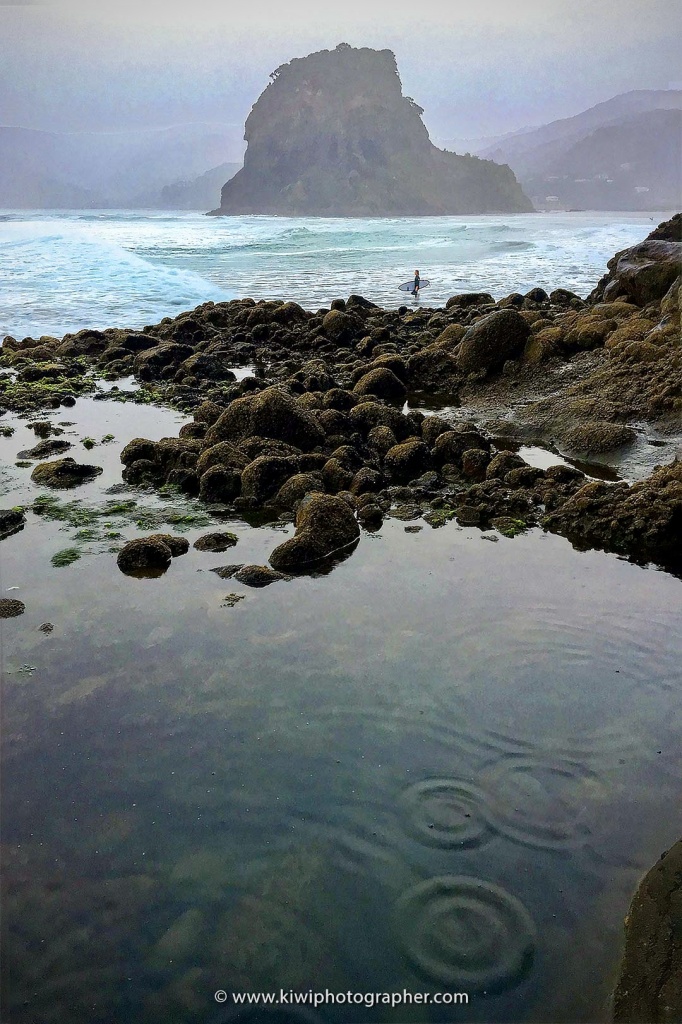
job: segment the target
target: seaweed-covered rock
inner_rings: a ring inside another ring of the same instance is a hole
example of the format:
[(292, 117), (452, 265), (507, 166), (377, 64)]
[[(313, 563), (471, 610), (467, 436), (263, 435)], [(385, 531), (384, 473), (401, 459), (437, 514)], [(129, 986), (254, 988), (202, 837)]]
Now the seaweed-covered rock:
[(21, 509), (5, 509), (0, 511), (0, 539), (5, 538), (23, 529), (26, 519), (25, 515)]
[(194, 542), (194, 548), (199, 551), (218, 552), (222, 552), (236, 545), (238, 541), (237, 537), (234, 533), (227, 531), (218, 531), (203, 535)]
[(405, 386), (392, 370), (387, 367), (376, 367), (361, 377), (354, 387), (354, 393), (361, 396), (372, 395), (389, 400), (402, 400), (406, 393)]
[(97, 466), (77, 463), (74, 459), (68, 457), (63, 459), (39, 464), (32, 472), (31, 479), (37, 484), (59, 489), (72, 488), (92, 480), (102, 473), (103, 469)]
[(455, 399), (462, 377), (460, 365), (455, 357), (443, 345), (433, 344), (410, 356), (407, 366), (410, 385), (414, 390), (422, 390), (435, 394), (446, 393)]
[(172, 557), (178, 557), (188, 552), (189, 548), (189, 541), (184, 537), (172, 534), (162, 533), (151, 535), (146, 540), (158, 540), (165, 544), (170, 549)]
[(392, 480), (400, 483), (407, 483), (419, 476), (429, 467), (431, 462), (429, 449), (423, 441), (414, 439), (406, 441), (391, 448), (386, 454), (384, 465)]
[(653, 560), (663, 564), (678, 565), (681, 560), (682, 544), (682, 462), (675, 461), (669, 465), (657, 468), (651, 476), (631, 486), (622, 482), (611, 484), (599, 481), (586, 482), (548, 517), (545, 524), (549, 529), (569, 537), (576, 545), (584, 548), (595, 547)]
[(494, 304), (495, 300), (489, 293), (479, 292), (458, 293), (448, 298), (446, 304), (446, 308), (459, 307), (464, 308), (483, 305)]
[(223, 441), (236, 441), (256, 435), (262, 438), (271, 438), (286, 442), (308, 452), (324, 441), (324, 433), (312, 414), (288, 393), (277, 387), (270, 387), (261, 392), (234, 400), (210, 428), (206, 435), (207, 447)]
[(461, 370), (466, 373), (489, 373), (500, 369), (507, 360), (516, 358), (522, 354), (530, 332), (528, 324), (522, 315), (512, 308), (497, 310), (480, 319), (466, 333), (458, 349), (458, 363)]
[(297, 473), (299, 468), (298, 460), (292, 457), (272, 456), (264, 455), (257, 458), (248, 464), (243, 471), (241, 477), (241, 495), (245, 498), (252, 498), (260, 505), (276, 494), (284, 482), (291, 476)]
[(276, 582), (291, 579), (288, 575), (274, 570), (268, 566), (260, 565), (250, 565), (242, 565), (234, 574), (234, 579), (248, 586), (256, 588), (262, 588)]
[(23, 459), (44, 459), (54, 455), (63, 453), (72, 447), (72, 443), (63, 439), (52, 438), (41, 441), (30, 449), (24, 450), (18, 453), (18, 458)]
[(580, 453), (592, 453), (596, 454), (613, 450), (634, 442), (637, 433), (627, 425), (592, 420), (576, 426), (566, 432), (563, 437), (563, 444), (567, 449)]
[(359, 536), (359, 526), (349, 505), (340, 497), (315, 493), (305, 498), (299, 507), (296, 518), (296, 534), (275, 549), (268, 560), (275, 570), (287, 573), (306, 572), (314, 569), (316, 565), (355, 543)]
[(276, 504), (286, 508), (291, 509), (309, 493), (322, 490), (322, 480), (319, 475), (311, 473), (297, 473), (287, 479), (278, 492), (275, 498)]
[(142, 459), (152, 462), (156, 461), (156, 442), (142, 438), (134, 438), (123, 448), (120, 457), (122, 463), (127, 466)]
[(17, 617), (23, 614), (25, 610), (25, 606), (24, 603), (16, 599), (0, 598), (0, 619)]
[(200, 475), (199, 482), (199, 498), (206, 503), (214, 503), (229, 504), (241, 494), (241, 476), (238, 471), (218, 465), (213, 465)]
[(353, 427), (366, 437), (375, 427), (388, 427), (393, 433), (397, 440), (401, 440), (407, 437), (411, 431), (411, 425), (405, 416), (397, 409), (375, 402), (367, 401), (359, 404), (352, 408), (349, 413)]
[(153, 535), (148, 537), (135, 539), (126, 543), (119, 553), (117, 559), (118, 566), (122, 573), (132, 576), (158, 576), (164, 573), (171, 563), (172, 553), (171, 547), (158, 535)]

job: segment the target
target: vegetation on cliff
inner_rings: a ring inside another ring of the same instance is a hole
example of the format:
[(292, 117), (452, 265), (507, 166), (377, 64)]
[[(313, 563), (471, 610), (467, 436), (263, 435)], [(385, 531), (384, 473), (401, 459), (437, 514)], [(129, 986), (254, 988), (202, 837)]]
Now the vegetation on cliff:
[(510, 169), (476, 157), (462, 156), (435, 148), (421, 119), (422, 108), (403, 93), (394, 55), (390, 50), (356, 49), (341, 43), (334, 51), (324, 50), (290, 62), (273, 72), (271, 82), (251, 110), (244, 130), (248, 145), (243, 168), (223, 187), (220, 208), (212, 212), (217, 215), (250, 214), (355, 216), (458, 214), (531, 211), (532, 207)]

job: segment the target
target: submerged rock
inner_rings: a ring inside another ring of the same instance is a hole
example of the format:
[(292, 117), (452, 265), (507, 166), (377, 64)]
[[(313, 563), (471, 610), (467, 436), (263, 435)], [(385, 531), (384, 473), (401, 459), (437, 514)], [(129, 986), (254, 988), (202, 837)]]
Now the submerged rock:
[(339, 497), (315, 493), (303, 499), (296, 517), (296, 535), (274, 549), (269, 560), (275, 570), (283, 572), (305, 572), (313, 570), (315, 565), (355, 543), (359, 537), (359, 525), (349, 505)]
[(199, 551), (218, 552), (222, 552), (236, 545), (238, 541), (237, 537), (234, 533), (227, 531), (219, 531), (203, 535), (194, 542), (194, 548)]
[(8, 618), (17, 617), (23, 614), (25, 610), (25, 606), (24, 603), (16, 599), (0, 598), (0, 618)]
[(291, 579), (288, 575), (276, 571), (268, 566), (258, 565), (242, 565), (233, 575), (237, 581), (249, 586), (257, 588), (261, 588), (276, 582)]
[(25, 514), (19, 509), (9, 509), (5, 510), (0, 510), (0, 539), (3, 539), (23, 529), (26, 519)]
[(32, 472), (31, 479), (37, 484), (59, 489), (71, 488), (93, 480), (103, 472), (102, 468), (97, 466), (77, 463), (73, 458), (68, 457), (63, 459), (39, 464)]

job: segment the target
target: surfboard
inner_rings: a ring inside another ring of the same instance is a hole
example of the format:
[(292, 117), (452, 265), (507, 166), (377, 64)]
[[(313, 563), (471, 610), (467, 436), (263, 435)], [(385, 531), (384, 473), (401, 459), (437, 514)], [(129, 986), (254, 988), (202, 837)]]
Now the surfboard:
[[(399, 286), (399, 290), (406, 292), (412, 292), (414, 287), (414, 278), (412, 280), (404, 283)], [(420, 290), (430, 285), (430, 281), (426, 279), (420, 279)]]

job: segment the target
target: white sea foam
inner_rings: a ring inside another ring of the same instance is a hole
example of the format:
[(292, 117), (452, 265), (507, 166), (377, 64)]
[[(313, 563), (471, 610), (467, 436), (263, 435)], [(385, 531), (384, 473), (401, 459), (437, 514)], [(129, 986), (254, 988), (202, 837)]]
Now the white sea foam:
[[(357, 292), (384, 306), (398, 306), (406, 297), (396, 289), (418, 267), (432, 285), (421, 297), (421, 304), (439, 306), (454, 292), (483, 289), (498, 297), (538, 285), (548, 290), (562, 286), (585, 296), (595, 285), (614, 252), (643, 239), (652, 227), (650, 215), (638, 213), (567, 213), (472, 217), (351, 219), (249, 217), (207, 218), (198, 213), (145, 211), (7, 212), (0, 217), (0, 336), (58, 335), (87, 326), (142, 326), (209, 300), (221, 301), (238, 296), (294, 299), (309, 309), (325, 306), (335, 297)], [(656, 213), (654, 223), (666, 215)]]

